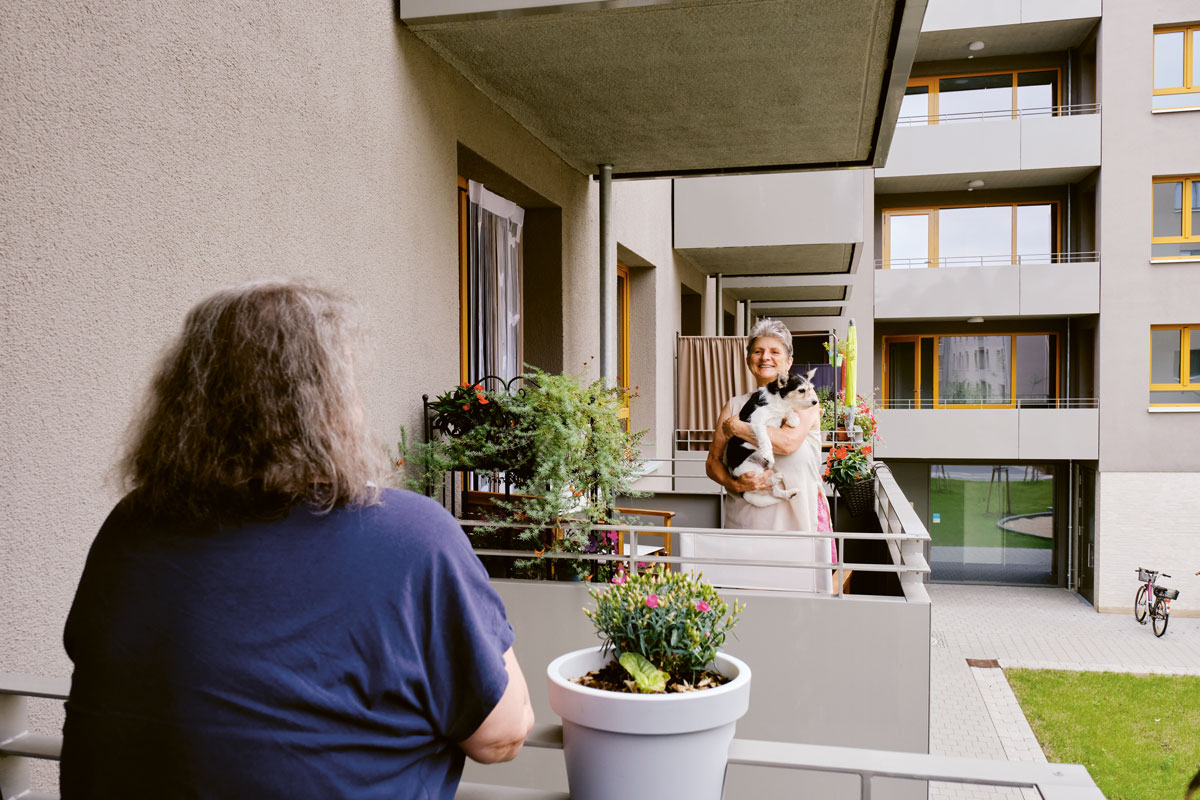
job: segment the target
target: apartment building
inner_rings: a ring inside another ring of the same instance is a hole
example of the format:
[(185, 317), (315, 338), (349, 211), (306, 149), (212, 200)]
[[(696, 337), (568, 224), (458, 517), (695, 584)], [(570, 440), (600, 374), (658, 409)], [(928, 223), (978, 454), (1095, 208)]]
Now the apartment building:
[[(984, 3), (930, 0), (886, 165), (856, 179), (846, 172), (676, 181), (676, 245), (688, 248), (789, 247), (822, 275), (731, 277), (710, 284), (724, 307), (786, 316), (794, 332), (844, 331), (854, 317), (862, 346), (859, 391), (877, 402), (883, 440), (877, 448), (931, 531), (931, 580), (1033, 584), (1074, 588), (1100, 611), (1128, 612), (1139, 564), (1164, 570), (1183, 591), (1176, 611), (1197, 614), (1200, 594), (1200, 460), (1192, 445), (1200, 433), (1200, 339), (1196, 339), (1200, 279), (1200, 9), (1190, 1), (1017, 0)], [(833, 248), (844, 256), (836, 266), (814, 266)], [(770, 231), (761, 226), (769, 214), (778, 217)], [(797, 358), (820, 360), (811, 349)]]

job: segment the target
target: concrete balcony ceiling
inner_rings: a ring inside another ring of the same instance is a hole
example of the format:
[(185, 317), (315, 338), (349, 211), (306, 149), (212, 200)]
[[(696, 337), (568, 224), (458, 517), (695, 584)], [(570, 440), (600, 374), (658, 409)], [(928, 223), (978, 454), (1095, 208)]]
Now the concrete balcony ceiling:
[(960, 0), (929, 0), (916, 56), (918, 62), (963, 59), (968, 53), (964, 48), (971, 39), (986, 41), (985, 57), (996, 57), (1046, 52), (1064, 51), (1077, 46), (1087, 37), (1101, 16), (1101, 0), (993, 0), (987, 3), (973, 3)]
[(605, 2), (470, 0), (396, 0), (401, 21), (516, 120), (579, 171), (592, 175), (600, 164), (613, 164), (615, 177), (671, 176), (882, 165), (917, 44), (926, 0), (609, 0)]

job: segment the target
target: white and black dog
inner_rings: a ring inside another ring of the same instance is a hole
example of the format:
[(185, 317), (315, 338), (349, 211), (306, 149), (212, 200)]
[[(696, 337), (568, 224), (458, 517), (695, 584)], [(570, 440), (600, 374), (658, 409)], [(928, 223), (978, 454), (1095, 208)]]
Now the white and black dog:
[[(739, 414), (739, 419), (750, 424), (758, 444), (757, 448), (739, 437), (732, 437), (726, 446), (725, 463), (733, 477), (762, 472), (774, 465), (774, 455), (768, 433), (767, 427), (787, 425), (797, 428), (800, 424), (799, 412), (817, 405), (819, 401), (811, 382), (815, 369), (802, 376), (788, 374), (762, 387), (747, 400)], [(776, 474), (771, 477), (772, 484), (769, 490), (746, 491), (743, 496), (746, 501), (760, 507), (791, 499), (799, 490), (795, 488), (786, 489), (781, 486), (781, 476)]]

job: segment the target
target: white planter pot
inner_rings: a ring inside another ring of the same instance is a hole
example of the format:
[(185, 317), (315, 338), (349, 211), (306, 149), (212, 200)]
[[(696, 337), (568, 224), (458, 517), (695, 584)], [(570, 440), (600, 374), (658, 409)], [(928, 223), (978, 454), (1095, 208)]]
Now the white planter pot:
[(714, 670), (733, 680), (717, 688), (687, 693), (657, 694), (629, 694), (587, 688), (571, 681), (612, 661), (612, 654), (596, 647), (567, 653), (551, 662), (547, 669), (550, 708), (562, 718), (565, 761), (572, 800), (668, 800), (675, 798), (694, 800), (720, 800), (723, 794), (728, 752), (737, 721), (748, 709), (751, 671), (744, 661), (718, 653)]

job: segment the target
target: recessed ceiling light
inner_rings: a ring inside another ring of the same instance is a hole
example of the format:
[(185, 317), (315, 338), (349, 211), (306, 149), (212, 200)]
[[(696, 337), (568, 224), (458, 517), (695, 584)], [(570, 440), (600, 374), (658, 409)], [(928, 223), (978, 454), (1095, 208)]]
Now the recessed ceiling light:
[(984, 318), (980, 316), (975, 316), (967, 318), (966, 323), (980, 323), (984, 322)]
[(976, 40), (968, 43), (968, 50), (977, 52), (985, 48), (985, 43), (981, 40)]
[(967, 191), (974, 191), (975, 189), (982, 188), (985, 184), (984, 180), (978, 179), (974, 179), (967, 182)]

